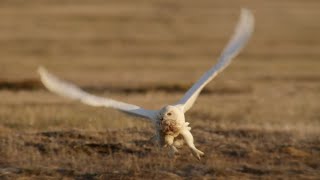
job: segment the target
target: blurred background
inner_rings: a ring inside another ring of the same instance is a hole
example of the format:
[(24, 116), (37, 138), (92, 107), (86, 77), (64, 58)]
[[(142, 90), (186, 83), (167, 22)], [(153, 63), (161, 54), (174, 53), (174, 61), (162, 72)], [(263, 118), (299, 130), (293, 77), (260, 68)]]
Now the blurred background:
[[(183, 178), (208, 179), (232, 179), (236, 178), (251, 179), (265, 178), (270, 179), (319, 179), (320, 165), (320, 25), (320, 1), (316, 0), (196, 0), (8, 0), (0, 0), (0, 179), (36, 178), (45, 179), (63, 178), (78, 179), (175, 179)], [(61, 78), (73, 82), (91, 93), (112, 98), (152, 109), (158, 109), (167, 104), (175, 103), (196, 80), (215, 63), (234, 30), (242, 7), (250, 9), (254, 14), (256, 21), (255, 31), (246, 48), (236, 57), (231, 65), (204, 89), (193, 107), (185, 116), (190, 123), (197, 147), (207, 153), (201, 162), (195, 162), (186, 146), (175, 159), (168, 158), (166, 151), (161, 151), (148, 140), (154, 135), (154, 129), (150, 123), (108, 108), (95, 108), (65, 99), (49, 92), (40, 83), (37, 68), (41, 65)]]
[[(252, 10), (256, 18), (256, 27), (252, 39), (232, 64), (214, 82), (209, 84), (204, 95), (199, 101), (210, 101), (210, 106), (206, 108), (209, 114), (213, 111), (219, 111), (220, 106), (231, 106), (235, 102), (235, 111), (245, 111), (246, 117), (234, 117), (245, 121), (262, 118), (257, 122), (279, 123), (279, 120), (287, 122), (295, 118), (294, 124), (301, 122), (317, 123), (319, 119), (320, 63), (320, 25), (316, 20), (320, 15), (319, 9), (320, 5), (317, 1), (300, 1), (296, 0), (280, 1), (216, 1), (210, 0), (188, 1), (138, 0), (134, 1), (70, 0), (33, 0), (29, 1), (15, 0), (2, 0), (0, 4), (0, 91), (2, 111), (0, 118), (10, 124), (14, 122), (12, 116), (7, 120), (12, 111), (18, 110), (25, 114), (26, 104), (38, 105), (50, 101), (58, 101), (63, 104), (66, 100), (43, 91), (36, 70), (39, 65), (43, 65), (50, 71), (65, 79), (73, 82), (93, 93), (103, 94), (151, 108), (159, 108), (168, 103), (173, 103), (207, 70), (213, 65), (232, 34), (242, 7)], [(220, 101), (215, 100), (222, 95), (226, 95)], [(229, 97), (232, 103), (220, 104), (228, 101)], [(204, 96), (213, 96), (211, 99)], [(8, 105), (12, 105), (11, 110)]]

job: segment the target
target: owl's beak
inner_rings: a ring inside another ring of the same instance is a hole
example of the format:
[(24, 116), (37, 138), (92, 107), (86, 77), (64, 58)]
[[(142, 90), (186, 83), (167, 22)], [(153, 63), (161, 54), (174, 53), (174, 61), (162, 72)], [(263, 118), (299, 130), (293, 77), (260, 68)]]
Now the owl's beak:
[(160, 114), (159, 113), (158, 118), (161, 122), (163, 120), (163, 116)]

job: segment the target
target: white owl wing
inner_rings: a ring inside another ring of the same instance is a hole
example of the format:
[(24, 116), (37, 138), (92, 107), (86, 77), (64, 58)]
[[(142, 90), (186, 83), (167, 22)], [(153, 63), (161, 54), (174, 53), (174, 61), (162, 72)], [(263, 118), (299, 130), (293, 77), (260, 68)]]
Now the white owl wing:
[(47, 89), (57, 94), (71, 99), (78, 100), (85, 104), (93, 106), (100, 106), (109, 107), (134, 115), (152, 120), (156, 117), (157, 111), (151, 110), (147, 110), (135, 105), (129, 104), (111, 99), (97, 96), (90, 94), (84, 91), (78, 87), (72, 84), (65, 81), (61, 80), (52, 74), (48, 72), (45, 68), (39, 67), (38, 71), (40, 75), (42, 82)]
[(188, 90), (183, 97), (177, 104), (179, 106), (183, 109), (184, 112), (188, 111), (191, 108), (198, 96), (201, 91), (205, 86), (208, 83), (219, 73), (225, 68), (229, 65), (232, 60), (240, 51), (244, 47), (251, 35), (253, 31), (254, 27), (254, 18), (251, 12), (246, 9), (242, 9), (240, 19), (233, 35), (231, 39), (223, 51), (218, 60), (217, 64), (208, 71)]

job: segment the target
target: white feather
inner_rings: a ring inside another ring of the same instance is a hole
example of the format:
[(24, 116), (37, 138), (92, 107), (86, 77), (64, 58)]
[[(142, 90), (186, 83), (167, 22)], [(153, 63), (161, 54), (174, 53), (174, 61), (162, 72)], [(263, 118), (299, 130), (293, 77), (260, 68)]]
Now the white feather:
[(78, 100), (85, 104), (87, 104), (93, 106), (101, 106), (114, 108), (127, 113), (138, 116), (146, 118), (152, 120), (154, 120), (157, 113), (157, 111), (151, 110), (147, 110), (135, 105), (129, 104), (122, 102), (114, 100), (108, 98), (100, 97), (90, 94), (82, 90), (78, 87), (72, 84), (65, 81), (59, 79), (52, 74), (49, 73), (45, 68), (41, 67), (39, 67), (38, 71), (40, 75), (42, 83), (44, 84), (46, 88), (53, 92), (62, 96), (76, 100)]
[(197, 98), (199, 94), (206, 84), (210, 82), (213, 78), (225, 68), (229, 65), (232, 60), (240, 51), (244, 47), (251, 35), (253, 31), (254, 25), (254, 18), (251, 12), (246, 9), (242, 9), (240, 19), (233, 35), (231, 39), (223, 51), (216, 65), (214, 66), (201, 77), (185, 94), (184, 97), (176, 104), (183, 109), (184, 112), (188, 111), (192, 106)]

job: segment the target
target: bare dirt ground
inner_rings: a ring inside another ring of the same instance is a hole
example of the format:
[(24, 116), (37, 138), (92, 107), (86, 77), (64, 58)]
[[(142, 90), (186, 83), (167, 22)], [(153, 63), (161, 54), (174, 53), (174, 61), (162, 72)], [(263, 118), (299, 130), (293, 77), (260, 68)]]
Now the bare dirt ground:
[[(182, 1), (160, 0), (112, 1), (92, 0), (28, 0), (2, 0), (0, 4), (0, 173), (0, 179), (275, 179), (320, 179), (320, 22), (320, 2), (291, 0), (277, 1), (242, 1), (190, 0)], [(148, 122), (128, 116), (112, 109), (94, 108), (64, 99), (48, 92), (40, 84), (36, 70), (41, 64), (59, 76), (76, 83), (90, 92), (139, 105), (148, 108), (158, 108), (178, 100), (183, 94), (215, 61), (231, 34), (238, 18), (240, 7), (247, 7), (254, 12), (256, 19), (256, 30), (247, 47), (221, 75), (206, 87), (195, 105), (186, 116), (191, 125), (196, 145), (207, 154), (200, 162), (193, 158), (186, 146), (175, 159), (169, 158), (166, 152), (157, 148), (150, 139), (153, 135), (153, 127)]]

